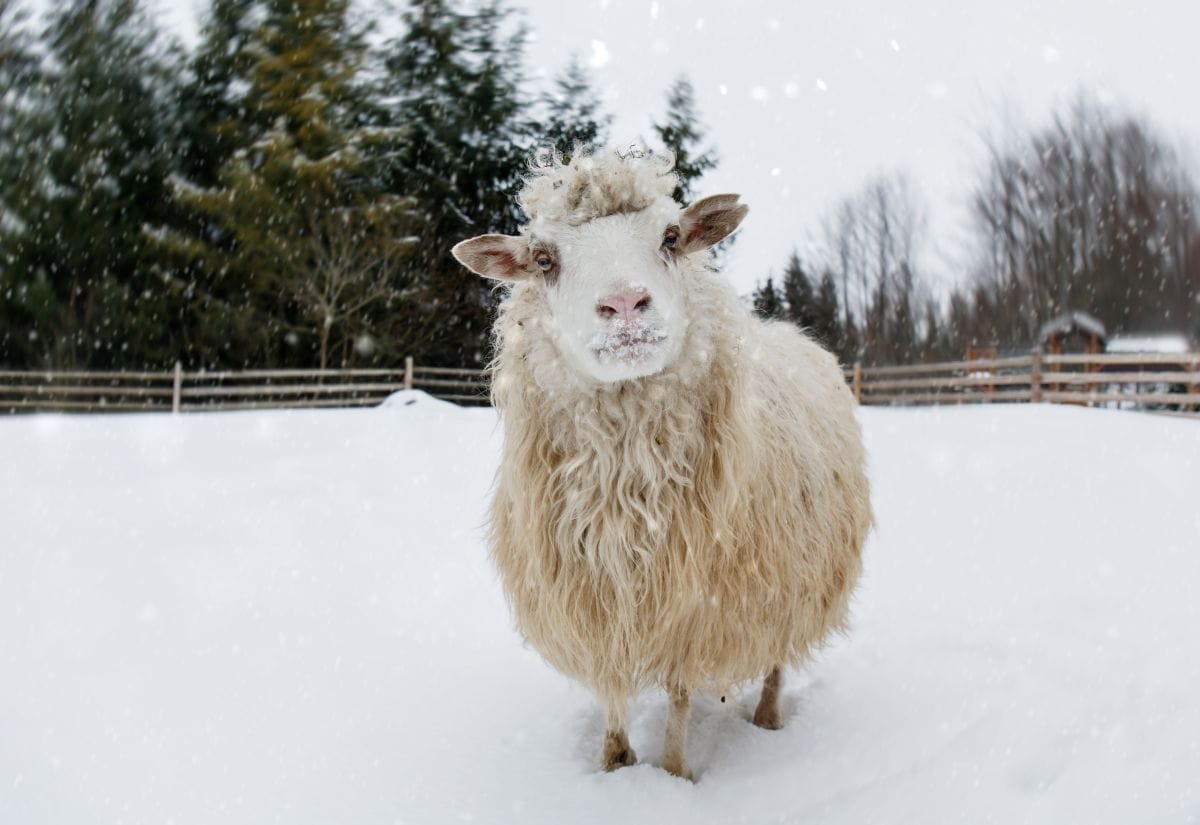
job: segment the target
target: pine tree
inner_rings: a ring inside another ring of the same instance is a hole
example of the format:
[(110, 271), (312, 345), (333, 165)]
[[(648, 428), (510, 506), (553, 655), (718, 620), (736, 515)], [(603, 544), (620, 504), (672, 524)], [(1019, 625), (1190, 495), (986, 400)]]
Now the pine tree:
[(157, 27), (137, 0), (74, 0), (57, 9), (43, 38), (48, 54), (45, 83), (36, 108), (21, 114), (24, 133), (38, 148), (19, 159), (22, 167), (8, 201), (9, 217), (0, 228), (0, 248), (6, 249), (5, 277), (21, 291), (42, 296), (29, 312), (37, 319), (37, 352), (25, 356), (45, 365), (104, 367), (163, 365), (172, 361), (176, 347), (178, 306), (172, 293), (162, 289), (161, 271), (149, 249), (142, 227), (160, 223), (165, 202), (163, 183), (169, 171), (176, 133), (173, 109), (175, 79), (180, 73), (180, 51)]
[(379, 99), (389, 101), (376, 125), (396, 136), (388, 150), (389, 190), (415, 198), (422, 220), (407, 271), (414, 293), (397, 314), (394, 340), (427, 363), (453, 365), (486, 363), (489, 357), (489, 335), (496, 299), (492, 285), (458, 265), (448, 253), (453, 244), (473, 235), (491, 232), (516, 233), (521, 218), (514, 199), (536, 140), (536, 126), (526, 117), (527, 105), (521, 92), (525, 31), (498, 2), (488, 2), (472, 13), (458, 11), (446, 0), (413, 0), (403, 14), (404, 33), (385, 45)]
[(675, 199), (681, 203), (689, 203), (695, 195), (693, 186), (705, 172), (718, 166), (714, 149), (700, 149), (705, 140), (703, 128), (697, 113), (693, 86), (686, 76), (679, 76), (670, 87), (667, 94), (667, 110), (663, 123), (654, 123), (654, 129), (661, 143), (674, 155), (676, 172), (679, 180), (674, 193)]
[(244, 92), (250, 87), (254, 66), (265, 50), (258, 37), (267, 12), (264, 0), (214, 0), (202, 29), (200, 42), (191, 58), (189, 78), (180, 90), (181, 115), (184, 144), (182, 174), (195, 186), (211, 186), (217, 183), (220, 168), (239, 150), (247, 148), (260, 131), (249, 122), (251, 104)]
[(46, 278), (31, 278), (16, 250), (24, 235), (24, 227), (12, 224), (21, 215), (20, 202), (33, 187), (30, 176), (38, 166), (36, 161), (41, 141), (45, 134), (47, 106), (43, 99), (45, 92), (41, 68), (30, 31), (28, 13), (10, 0), (0, 0), (0, 365), (12, 367), (39, 364), (41, 348), (39, 329), (45, 328), (57, 314), (57, 299)]
[(201, 39), (190, 59), (188, 75), (178, 90), (180, 141), (171, 188), (171, 209), (150, 235), (170, 287), (184, 302), (180, 320), (181, 344), (177, 357), (190, 367), (266, 366), (269, 341), (261, 310), (247, 286), (252, 279), (248, 273), (237, 271), (233, 235), (213, 213), (198, 208), (180, 193), (219, 188), (221, 170), (265, 131), (253, 118), (253, 102), (248, 98), (254, 67), (266, 49), (260, 38), (268, 11), (265, 0), (214, 0), (201, 30)]
[(257, 38), (258, 58), (250, 69), (250, 87), (245, 94), (246, 123), (261, 133), (221, 167), (217, 187), (177, 186), (177, 199), (219, 225), (231, 243), (218, 245), (191, 238), (191, 249), (210, 269), (223, 273), (212, 303), (244, 307), (239, 320), (258, 329), (260, 351), (249, 353), (260, 363), (328, 365), (338, 350), (343, 360), (352, 357), (354, 339), (383, 339), (379, 326), (384, 308), (398, 296), (394, 275), (405, 248), (409, 200), (379, 191), (360, 146), (366, 139), (363, 130), (349, 125), (359, 107), (354, 80), (364, 49), (361, 33), (347, 24), (348, 0), (271, 0)]
[(800, 327), (806, 329), (812, 328), (816, 324), (815, 301), (812, 287), (797, 253), (793, 252), (784, 268), (783, 283), (783, 298), (786, 305), (787, 318)]
[(841, 319), (838, 298), (838, 289), (832, 270), (826, 269), (822, 276), (813, 306), (811, 333), (826, 347), (835, 353), (841, 351), (844, 345), (844, 335), (841, 325)]
[(607, 130), (611, 122), (611, 116), (602, 112), (600, 99), (592, 84), (591, 79), (577, 57), (573, 56), (564, 71), (555, 79), (553, 90), (543, 95), (540, 102), (546, 114), (542, 120), (540, 144), (556, 151), (568, 161), (576, 145), (584, 147), (603, 145), (607, 140)]
[(775, 286), (772, 277), (768, 277), (765, 283), (756, 290), (753, 296), (753, 307), (758, 314), (766, 318), (774, 320), (781, 320), (786, 318), (786, 308), (783, 300), (778, 290)]

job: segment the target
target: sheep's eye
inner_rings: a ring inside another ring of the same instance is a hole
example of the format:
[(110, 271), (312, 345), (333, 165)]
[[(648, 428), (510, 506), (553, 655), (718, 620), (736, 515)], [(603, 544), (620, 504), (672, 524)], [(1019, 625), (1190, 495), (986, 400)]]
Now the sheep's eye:
[(678, 233), (673, 230), (669, 229), (665, 233), (662, 242), (663, 246), (668, 249), (675, 249), (678, 239)]
[(547, 271), (551, 269), (553, 265), (553, 260), (548, 256), (542, 255), (536, 258), (536, 263), (539, 268), (544, 271)]

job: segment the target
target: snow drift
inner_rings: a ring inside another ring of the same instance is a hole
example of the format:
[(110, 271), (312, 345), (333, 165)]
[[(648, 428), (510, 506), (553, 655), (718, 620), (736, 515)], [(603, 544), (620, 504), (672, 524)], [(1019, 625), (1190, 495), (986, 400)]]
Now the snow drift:
[(868, 545), (864, 582), (854, 603), (854, 632), (788, 681), (785, 730), (765, 732), (747, 722), (756, 696), (696, 697), (690, 733), (694, 787), (657, 770), (665, 699), (648, 693), (632, 708), (630, 738), (644, 764), (609, 775), (594, 764), (604, 721), (589, 697), (520, 646), (481, 544), (483, 504), (497, 461), (499, 436), (493, 411), (458, 408), (407, 392), (375, 410), (14, 418), (0, 423), (0, 822), (353, 823), (524, 822), (1196, 822), (1200, 817), (1200, 662), (1195, 655), (1200, 579), (1200, 425), (1193, 421), (1048, 406), (863, 412), (878, 525)]

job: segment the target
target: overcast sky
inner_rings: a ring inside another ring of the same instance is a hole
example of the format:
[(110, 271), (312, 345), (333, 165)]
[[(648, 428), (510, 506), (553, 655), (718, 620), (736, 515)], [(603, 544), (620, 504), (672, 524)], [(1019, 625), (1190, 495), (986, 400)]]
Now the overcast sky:
[[(700, 110), (722, 164), (703, 181), (702, 192), (742, 192), (752, 211), (725, 269), (740, 291), (747, 292), (772, 269), (779, 271), (793, 245), (812, 237), (825, 210), (877, 173), (904, 170), (928, 202), (929, 233), (938, 248), (929, 262), (942, 280), (956, 277), (966, 196), (980, 159), (980, 129), (999, 123), (1004, 108), (1022, 124), (1043, 124), (1054, 107), (1085, 87), (1115, 105), (1147, 115), (1171, 137), (1185, 143), (1195, 169), (1200, 132), (1200, 5), (1196, 0), (1008, 0), (983, 4), (969, 0), (922, 0), (827, 3), (695, 0), (524, 0), (535, 40), (528, 51), (533, 71), (554, 75), (574, 52), (590, 65), (616, 119), (613, 140), (624, 144), (650, 134), (650, 119), (663, 110), (663, 92), (675, 76), (685, 72), (695, 83)], [(152, 0), (188, 40), (194, 38), (196, 10), (207, 6), (199, 0)]]

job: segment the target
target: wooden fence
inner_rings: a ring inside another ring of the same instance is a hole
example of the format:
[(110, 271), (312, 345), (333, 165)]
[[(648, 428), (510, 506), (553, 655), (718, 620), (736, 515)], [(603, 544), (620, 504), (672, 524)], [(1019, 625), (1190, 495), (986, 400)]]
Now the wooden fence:
[(1186, 413), (1200, 412), (1200, 352), (1175, 355), (1149, 354), (1033, 354), (1025, 356), (915, 365), (847, 369), (847, 377), (862, 405), (929, 405), (979, 403), (1047, 402)]
[(481, 370), (415, 366), (409, 357), (401, 369), (184, 371), (178, 364), (173, 372), (23, 371), (0, 371), (0, 412), (37, 411), (217, 411), (272, 408), (350, 407), (376, 405), (393, 392), (403, 389), (421, 389), (441, 398), (463, 404), (488, 404), (488, 389)]
[[(186, 371), (177, 366), (174, 372), (0, 371), (0, 412), (42, 411), (184, 411), (367, 406), (377, 404), (397, 389), (415, 388), (460, 404), (488, 404), (486, 380), (482, 370), (418, 367), (409, 358), (402, 369)], [(944, 404), (1050, 402), (1194, 414), (1200, 411), (1200, 353), (1178, 355), (1136, 354), (1090, 355), (1034, 355), (918, 365), (848, 368), (845, 375), (857, 398), (865, 405), (937, 405)]]

